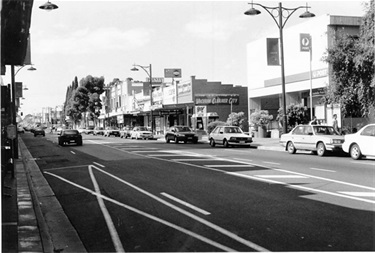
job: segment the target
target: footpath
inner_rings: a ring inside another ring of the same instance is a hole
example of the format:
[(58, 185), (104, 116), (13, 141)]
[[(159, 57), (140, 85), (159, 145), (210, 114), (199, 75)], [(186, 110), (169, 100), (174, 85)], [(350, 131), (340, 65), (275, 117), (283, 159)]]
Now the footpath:
[[(43, 252), (47, 253), (60, 252), (87, 252), (76, 231), (65, 214), (61, 206), (45, 178), (21, 138), (19, 138), (19, 158), (15, 160), (15, 168), (14, 179), (10, 173), (5, 175), (2, 187), (2, 237), (1, 252), (8, 253), (13, 253), (32, 252), (36, 253)], [(283, 151), (283, 149), (279, 144), (279, 139), (263, 138), (254, 138), (252, 146), (258, 149), (278, 151)], [(207, 137), (203, 136), (200, 142), (204, 142), (208, 143)]]

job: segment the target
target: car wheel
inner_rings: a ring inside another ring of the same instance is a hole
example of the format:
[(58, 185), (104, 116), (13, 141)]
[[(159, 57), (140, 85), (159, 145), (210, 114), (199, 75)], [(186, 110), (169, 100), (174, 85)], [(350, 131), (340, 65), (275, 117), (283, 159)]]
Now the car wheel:
[(362, 155), (362, 154), (358, 145), (359, 144), (353, 144), (350, 148), (350, 155), (352, 158), (352, 159), (356, 160), (361, 159)]
[(326, 149), (324, 143), (320, 142), (319, 142), (317, 146), (317, 152), (318, 156), (324, 156), (326, 153)]
[(82, 141), (80, 141), (78, 142), (77, 143), (78, 146), (82, 146)]
[(60, 139), (59, 144), (60, 146), (64, 146), (63, 140), (62, 142)]
[(166, 143), (170, 143), (170, 140), (167, 136), (165, 137)]
[(174, 141), (177, 145), (179, 142), (177, 137), (175, 137), (174, 140)]
[(211, 147), (215, 147), (215, 143), (216, 144), (214, 140), (214, 139), (211, 138), (210, 141), (210, 145)]
[(296, 150), (293, 143), (291, 141), (287, 143), (287, 151), (291, 154), (295, 154), (296, 152)]
[(229, 144), (227, 140), (225, 139), (223, 142), (223, 146), (226, 148), (230, 147), (229, 146)]

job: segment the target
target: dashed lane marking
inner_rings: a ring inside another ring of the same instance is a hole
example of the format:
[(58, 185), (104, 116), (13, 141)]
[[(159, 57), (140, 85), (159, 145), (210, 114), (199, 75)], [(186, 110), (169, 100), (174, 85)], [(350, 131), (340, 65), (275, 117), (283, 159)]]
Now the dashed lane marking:
[(233, 164), (231, 165), (205, 165), (203, 166), (210, 167), (224, 167), (222, 168), (229, 167), (248, 167), (246, 168), (250, 167), (254, 167), (253, 165), (239, 164)]
[(93, 162), (93, 164), (97, 165), (104, 168), (105, 166), (96, 162)]

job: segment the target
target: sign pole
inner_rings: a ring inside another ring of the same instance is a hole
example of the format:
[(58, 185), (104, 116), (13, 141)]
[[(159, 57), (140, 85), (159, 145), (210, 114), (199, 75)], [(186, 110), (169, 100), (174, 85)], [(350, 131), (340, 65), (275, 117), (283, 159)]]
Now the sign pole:
[[(309, 52), (310, 50), (310, 120), (314, 119), (313, 118), (313, 100), (312, 95), (313, 97), (312, 90), (312, 44), (310, 43)], [(310, 37), (310, 41), (311, 43), (311, 35)]]

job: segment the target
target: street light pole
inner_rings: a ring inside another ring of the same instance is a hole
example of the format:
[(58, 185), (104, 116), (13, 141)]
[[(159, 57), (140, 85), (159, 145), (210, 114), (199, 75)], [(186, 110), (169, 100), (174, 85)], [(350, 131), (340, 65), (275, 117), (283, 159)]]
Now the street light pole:
[[(282, 7), (282, 3), (280, 1), (278, 7), (269, 7), (256, 3), (248, 3), (252, 5), (252, 7), (243, 14), (248, 15), (257, 15), (261, 13), (260, 11), (254, 8), (253, 5), (260, 6), (268, 12), (275, 22), (279, 29), (280, 43), (280, 49), (281, 71), (281, 75), (282, 97), (282, 104), (284, 117), (283, 128), (283, 133), (287, 133), (287, 117), (286, 102), (285, 79), (284, 58), (283, 35), (283, 29), (286, 23), (292, 14), (297, 10), (302, 8), (306, 8), (305, 12), (298, 17), (303, 18), (308, 18), (316, 16), (308, 11), (309, 6), (300, 6), (296, 8), (286, 8)], [(284, 11), (287, 14), (284, 18)]]
[[(135, 67), (139, 67), (145, 71), (149, 78), (149, 82), (150, 96), (150, 112), (151, 126), (151, 130), (152, 134), (154, 134), (153, 119), (153, 108), (152, 110), (153, 103), (152, 90), (153, 92), (152, 79), (152, 66), (150, 63), (149, 66), (143, 66), (135, 64), (134, 64), (132, 69), (130, 70), (133, 71), (137, 71), (139, 70)], [(146, 70), (148, 67), (149, 71)]]

